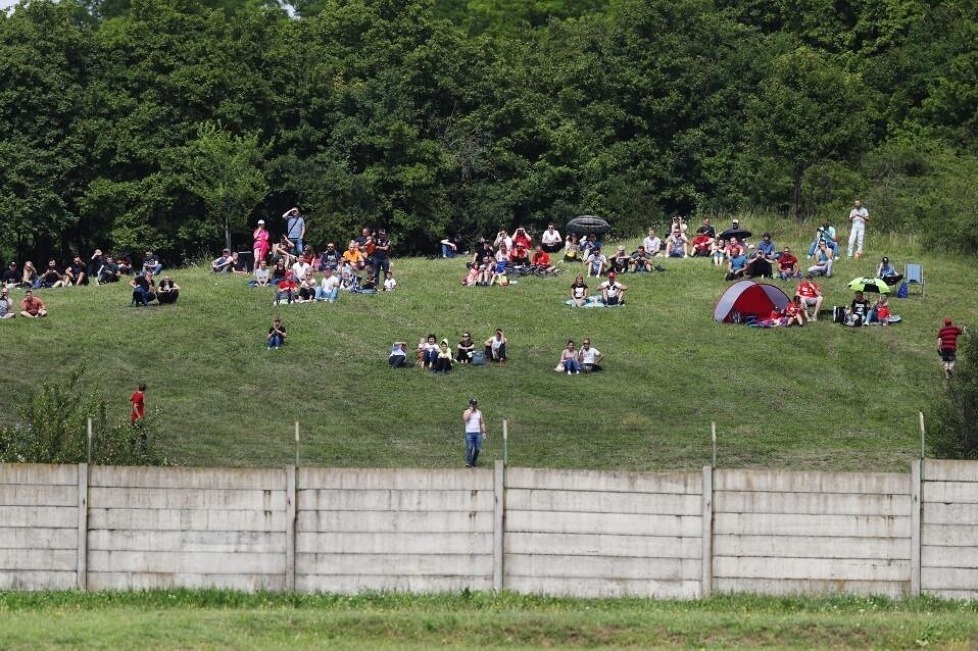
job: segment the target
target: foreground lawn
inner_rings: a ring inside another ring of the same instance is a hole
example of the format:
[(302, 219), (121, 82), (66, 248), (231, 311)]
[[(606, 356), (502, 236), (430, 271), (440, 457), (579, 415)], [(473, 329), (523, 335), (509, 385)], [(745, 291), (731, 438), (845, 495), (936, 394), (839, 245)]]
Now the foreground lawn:
[[(376, 467), (447, 467), (463, 465), (461, 414), (470, 395), (479, 397), (490, 426), (485, 462), (502, 457), (502, 420), (509, 421), (509, 463), (524, 466), (633, 469), (696, 469), (710, 462), (710, 423), (717, 422), (720, 467), (779, 467), (832, 470), (904, 470), (919, 453), (918, 411), (926, 410), (943, 385), (935, 352), (935, 334), (945, 313), (967, 324), (978, 314), (977, 271), (970, 260), (921, 253), (911, 238), (870, 238), (867, 249), (881, 254), (838, 264), (836, 277), (823, 281), (827, 307), (850, 302), (849, 279), (871, 273), (884, 251), (902, 268), (906, 260), (924, 263), (928, 296), (893, 301), (893, 311), (904, 318), (899, 326), (849, 329), (824, 320), (804, 328), (762, 330), (714, 323), (711, 309), (727, 285), (707, 260), (665, 261), (667, 272), (627, 277), (628, 305), (620, 309), (577, 309), (564, 306), (574, 266), (557, 279), (525, 278), (509, 288), (462, 288), (463, 261), (395, 259), (400, 287), (394, 294), (344, 295), (338, 303), (273, 307), (271, 290), (248, 289), (242, 276), (216, 276), (198, 268), (171, 271), (184, 290), (177, 306), (129, 308), (129, 288), (120, 285), (43, 291), (52, 316), (36, 323), (22, 318), (0, 324), (0, 367), (7, 369), (0, 394), (0, 412), (9, 422), (32, 387), (84, 365), (86, 383), (98, 383), (110, 398), (112, 415), (121, 420), (128, 414), (128, 397), (137, 382), (147, 381), (153, 434), (170, 463), (186, 465), (277, 466), (294, 460), (294, 421), (301, 423), (300, 460), (309, 465)], [(503, 327), (510, 342), (510, 362), (504, 367), (460, 368), (444, 377), (413, 369), (391, 370), (385, 361), (392, 341), (405, 340), (412, 346), (430, 332), (455, 344), (464, 330), (484, 341), (496, 327)], [(607, 371), (587, 377), (553, 373), (558, 353), (569, 337), (579, 341), (587, 335), (605, 355)], [(263, 338), (273, 317), (281, 314), (289, 331), (289, 344), (280, 351), (266, 351)], [(775, 233), (775, 241), (799, 249), (810, 233), (807, 225)]]
[(693, 602), (656, 602), (636, 600), (567, 600), (504, 594), (471, 594), (436, 596), (377, 595), (352, 596), (248, 595), (220, 592), (157, 592), (100, 594), (54, 593), (30, 594), (0, 593), (3, 632), (0, 649), (317, 649), (321, 648), (372, 649), (691, 648), (732, 648), (973, 649), (978, 637), (978, 604), (921, 599), (901, 602), (872, 598), (795, 598), (723, 597)]

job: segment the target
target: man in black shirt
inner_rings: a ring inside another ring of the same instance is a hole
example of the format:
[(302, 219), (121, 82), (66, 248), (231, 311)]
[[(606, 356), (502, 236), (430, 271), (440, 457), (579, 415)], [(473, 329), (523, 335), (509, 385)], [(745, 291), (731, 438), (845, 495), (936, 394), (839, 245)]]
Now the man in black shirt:
[(870, 300), (865, 299), (861, 291), (857, 291), (848, 311), (846, 324), (852, 326), (856, 327), (864, 325), (865, 321), (871, 306)]

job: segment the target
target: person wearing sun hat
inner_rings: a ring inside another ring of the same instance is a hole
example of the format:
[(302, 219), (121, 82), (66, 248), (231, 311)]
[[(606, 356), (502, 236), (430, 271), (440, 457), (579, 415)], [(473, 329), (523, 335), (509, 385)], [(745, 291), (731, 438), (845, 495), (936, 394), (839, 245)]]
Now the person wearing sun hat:
[(483, 442), (486, 437), (486, 426), (484, 417), (478, 406), (478, 401), (475, 397), (469, 399), (469, 407), (463, 411), (462, 417), (465, 428), (466, 458), (465, 467), (471, 468), (476, 466)]
[(261, 261), (266, 260), (270, 247), (270, 235), (266, 228), (264, 219), (259, 219), (256, 227), (253, 233), (253, 253), (254, 257), (253, 264), (253, 272), (258, 268)]

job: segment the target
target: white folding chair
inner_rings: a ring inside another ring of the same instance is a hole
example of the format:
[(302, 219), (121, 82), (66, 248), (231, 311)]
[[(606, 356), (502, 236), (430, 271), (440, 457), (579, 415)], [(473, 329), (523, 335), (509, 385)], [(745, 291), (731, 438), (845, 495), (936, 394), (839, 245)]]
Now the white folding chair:
[(922, 296), (925, 296), (925, 286), (924, 275), (922, 265), (913, 263), (906, 264), (904, 280), (909, 286), (916, 284), (920, 286)]

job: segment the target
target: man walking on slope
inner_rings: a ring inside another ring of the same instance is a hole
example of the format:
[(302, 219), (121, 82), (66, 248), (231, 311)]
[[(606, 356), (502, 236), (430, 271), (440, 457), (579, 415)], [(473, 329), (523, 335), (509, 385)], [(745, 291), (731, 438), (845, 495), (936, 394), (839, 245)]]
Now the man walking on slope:
[(938, 352), (941, 357), (945, 378), (950, 378), (953, 374), (954, 366), (956, 357), (957, 339), (966, 330), (953, 324), (950, 317), (944, 319), (944, 325), (939, 331), (937, 336), (938, 340)]

